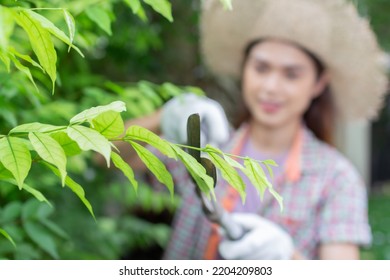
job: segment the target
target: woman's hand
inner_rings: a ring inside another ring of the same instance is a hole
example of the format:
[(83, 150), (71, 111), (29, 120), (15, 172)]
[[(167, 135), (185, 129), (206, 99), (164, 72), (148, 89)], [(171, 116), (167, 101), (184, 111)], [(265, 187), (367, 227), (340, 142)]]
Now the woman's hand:
[(289, 234), (276, 224), (255, 214), (240, 214), (232, 214), (232, 219), (246, 230), (249, 231), (239, 240), (232, 241), (227, 239), (222, 240), (219, 246), (219, 251), (222, 257), (226, 259), (239, 259), (262, 260), (272, 260), (279, 259), (284, 260), (293, 258), (294, 248), (293, 241)]
[(219, 103), (209, 98), (188, 93), (176, 97), (166, 103), (163, 108), (161, 118), (160, 127), (163, 135), (167, 140), (181, 144), (187, 143), (187, 118), (192, 114), (197, 113), (200, 115), (201, 125), (201, 138), (202, 144), (210, 144), (218, 146), (227, 141), (229, 136), (229, 128), (227, 119), (223, 109)]

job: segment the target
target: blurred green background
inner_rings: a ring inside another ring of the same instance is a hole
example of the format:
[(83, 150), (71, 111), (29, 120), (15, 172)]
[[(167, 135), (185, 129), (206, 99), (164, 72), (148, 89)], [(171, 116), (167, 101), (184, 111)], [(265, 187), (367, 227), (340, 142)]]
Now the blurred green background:
[[(77, 28), (75, 43), (86, 54), (83, 59), (74, 51), (68, 52), (66, 46), (56, 41), (58, 53), (58, 77), (55, 94), (51, 95), (50, 81), (40, 70), (33, 70), (39, 93), (21, 72), (13, 71), (9, 74), (0, 62), (0, 133), (5, 133), (18, 124), (36, 121), (54, 124), (64, 124), (80, 110), (120, 99), (126, 102), (128, 110), (122, 117), (130, 119), (151, 113), (172, 97), (183, 92), (199, 89), (185, 87), (189, 85), (201, 88), (210, 96), (222, 102), (229, 114), (232, 110), (231, 104), (235, 102), (234, 95), (214, 80), (203, 66), (198, 48), (198, 26), (200, 0), (172, 0), (173, 24), (144, 4), (148, 22), (133, 14), (126, 1), (115, 0), (99, 1), (95, 0), (79, 1), (54, 0), (50, 1), (20, 1), (4, 0), (0, 4), (7, 6), (22, 5), (28, 7), (66, 7), (75, 17)], [(0, 227), (5, 229), (14, 239), (17, 244), (16, 250), (5, 238), (0, 238), (0, 259), (159, 259), (170, 235), (170, 225), (174, 211), (180, 201), (177, 196), (173, 201), (165, 191), (153, 192), (147, 184), (148, 178), (140, 177), (144, 182), (137, 196), (127, 181), (111, 170), (95, 166), (89, 154), (69, 158), (68, 166), (73, 178), (85, 188), (86, 196), (94, 207), (96, 222), (76, 196), (67, 189), (62, 189), (58, 180), (51, 176), (43, 166), (34, 166), (26, 182), (44, 192), (54, 208), (38, 202), (29, 195), (6, 183), (0, 181)], [(390, 259), (390, 162), (390, 107), (387, 100), (388, 106), (384, 108), (379, 119), (373, 124), (371, 165), (373, 175), (370, 190), (369, 213), (374, 238), (372, 247), (362, 250), (362, 259)], [(369, 18), (383, 48), (390, 52), (390, 0), (353, 0), (361, 13)], [(15, 31), (12, 37), (19, 51), (31, 52), (23, 39), (24, 34), (20, 31)], [(49, 18), (65, 31), (66, 29), (60, 13), (45, 10), (40, 12)], [(105, 23), (98, 23), (92, 14), (97, 12), (104, 14)]]

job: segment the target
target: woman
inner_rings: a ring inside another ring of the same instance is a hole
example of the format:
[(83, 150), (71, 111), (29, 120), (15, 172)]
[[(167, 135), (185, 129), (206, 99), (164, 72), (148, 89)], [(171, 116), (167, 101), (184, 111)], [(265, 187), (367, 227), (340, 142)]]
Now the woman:
[(247, 234), (239, 241), (230, 241), (223, 237), (217, 227), (209, 223), (202, 214), (200, 204), (196, 197), (185, 169), (174, 163), (168, 163), (183, 197), (183, 203), (176, 215), (171, 239), (164, 258), (177, 259), (214, 259), (218, 258), (237, 259), (297, 259), (301, 258), (318, 259), (359, 259), (359, 245), (370, 244), (371, 235), (367, 217), (367, 203), (366, 190), (361, 179), (348, 161), (332, 147), (335, 116), (364, 118), (373, 117), (377, 111), (386, 86), (386, 79), (379, 62), (381, 54), (368, 23), (359, 17), (354, 7), (341, 0), (247, 0), (233, 1), (233, 12), (224, 11), (218, 0), (204, 1), (201, 32), (203, 56), (210, 70), (218, 76), (241, 80), (242, 98), (244, 110), (237, 120), (237, 129), (231, 139), (227, 135), (220, 108), (211, 100), (190, 95), (171, 101), (159, 112), (143, 120), (143, 125), (155, 131), (161, 127), (163, 134), (172, 141), (185, 142), (183, 119), (193, 112), (199, 112), (206, 126), (212, 128), (207, 134), (209, 142), (218, 144), (228, 139), (228, 144), (224, 146), (224, 151), (261, 160), (269, 158), (273, 159), (280, 165), (275, 170), (274, 188), (284, 199), (284, 211), (280, 212), (278, 203), (267, 192), (262, 202), (249, 180), (245, 181), (247, 188), (247, 202), (242, 205), (236, 192), (222, 181), (218, 182), (216, 189), (218, 199), (228, 211), (234, 212), (233, 219), (247, 229)]

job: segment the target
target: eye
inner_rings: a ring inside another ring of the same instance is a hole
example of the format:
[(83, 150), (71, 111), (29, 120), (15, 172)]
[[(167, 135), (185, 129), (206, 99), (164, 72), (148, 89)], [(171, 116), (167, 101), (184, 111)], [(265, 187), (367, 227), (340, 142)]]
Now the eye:
[(269, 68), (266, 64), (262, 63), (257, 63), (256, 65), (255, 63), (255, 68), (256, 72), (260, 73), (264, 73), (268, 71), (269, 69)]
[(299, 78), (299, 74), (295, 71), (286, 71), (286, 74), (285, 75), (288, 79), (293, 80), (297, 79)]

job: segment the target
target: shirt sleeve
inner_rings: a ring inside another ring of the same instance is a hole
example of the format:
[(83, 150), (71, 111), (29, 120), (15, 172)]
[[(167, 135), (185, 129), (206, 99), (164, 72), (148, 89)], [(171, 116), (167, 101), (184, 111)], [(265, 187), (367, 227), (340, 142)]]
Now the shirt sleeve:
[(362, 180), (350, 163), (345, 160), (341, 160), (339, 164), (337, 164), (332, 168), (335, 172), (326, 188), (323, 197), (323, 203), (320, 210), (318, 223), (319, 227), (319, 243), (346, 242), (361, 245), (369, 245), (371, 242), (371, 230), (368, 222), (367, 203), (367, 192)]

